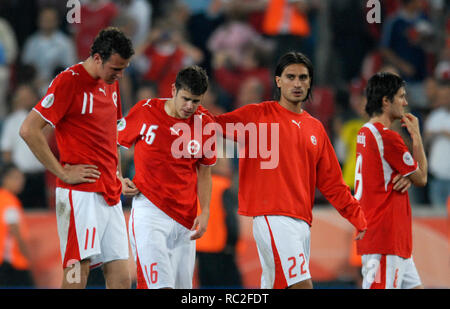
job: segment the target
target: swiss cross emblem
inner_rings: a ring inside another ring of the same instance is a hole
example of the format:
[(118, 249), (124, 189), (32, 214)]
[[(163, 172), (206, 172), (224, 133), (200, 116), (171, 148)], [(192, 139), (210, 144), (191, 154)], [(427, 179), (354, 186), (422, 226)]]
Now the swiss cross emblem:
[(195, 140), (192, 140), (188, 143), (187, 148), (187, 149), (190, 155), (196, 155), (200, 150), (200, 146), (199, 142)]

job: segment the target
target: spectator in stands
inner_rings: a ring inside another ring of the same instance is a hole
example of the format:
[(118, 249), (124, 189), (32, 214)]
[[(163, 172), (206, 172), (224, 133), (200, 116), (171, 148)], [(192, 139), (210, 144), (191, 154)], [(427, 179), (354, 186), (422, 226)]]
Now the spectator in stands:
[(329, 9), (330, 15), (330, 27), (332, 38), (332, 45), (337, 57), (333, 58), (333, 65), (339, 66), (337, 72), (339, 77), (347, 83), (358, 76), (361, 70), (361, 65), (363, 60), (366, 55), (373, 47), (374, 41), (369, 31), (369, 22), (367, 24), (365, 12), (366, 1), (353, 0), (330, 1), (330, 5)]
[(223, 153), (218, 153), (217, 163), (212, 168), (212, 189), (210, 207), (210, 214), (208, 228), (204, 235), (196, 241), (196, 256), (198, 260), (198, 272), (200, 288), (242, 288), (242, 281), (241, 274), (236, 261), (236, 249), (239, 238), (239, 223), (237, 215), (238, 198), (237, 197), (237, 186), (233, 185), (231, 160), (225, 157)]
[(349, 92), (349, 102), (350, 108), (342, 111), (339, 116), (334, 119), (333, 126), (334, 132), (336, 137), (335, 142), (335, 147), (338, 158), (342, 166), (343, 178), (345, 182), (353, 192), (354, 186), (354, 180), (356, 160), (356, 138), (360, 129), (368, 119), (364, 110), (366, 102), (366, 99), (364, 94), (365, 82), (360, 79), (355, 79), (350, 83)]
[(22, 206), (20, 201), (16, 196), (22, 191), (25, 181), (24, 176), (20, 170), (12, 164), (5, 164), (0, 167), (0, 287), (18, 288), (19, 287), (33, 287), (33, 281), (30, 269), (30, 261), (29, 250), (27, 246), (27, 240), (28, 232), (24, 219)]
[(134, 101), (137, 102), (141, 101), (141, 100), (153, 98), (157, 98), (157, 87), (155, 83), (143, 81), (138, 85), (138, 87), (136, 91), (136, 96)]
[(53, 7), (43, 7), (39, 13), (38, 24), (38, 30), (26, 40), (23, 50), (22, 57), (22, 63), (32, 65), (36, 68), (38, 85), (40, 91), (45, 92), (53, 77), (54, 70), (59, 67), (66, 68), (75, 62), (75, 54), (74, 45), (70, 37), (59, 30), (59, 20), (58, 11)]
[(176, 76), (179, 70), (188, 65), (200, 63), (203, 59), (203, 55), (201, 50), (192, 45), (185, 37), (183, 30), (178, 27), (169, 21), (169, 18), (163, 17), (156, 21), (145, 44), (137, 48), (134, 63), (134, 67), (139, 70), (142, 80), (156, 83), (158, 88), (158, 97), (171, 97), (171, 86), (175, 81)]
[(25, 208), (47, 208), (45, 167), (39, 162), (19, 135), (19, 130), (22, 123), (33, 106), (35, 105), (39, 98), (37, 91), (29, 85), (25, 84), (17, 87), (13, 95), (12, 100), (13, 111), (5, 120), (0, 141), (0, 148), (2, 155), (3, 163), (12, 163), (16, 165), (25, 176), (25, 185), (24, 189), (19, 195), (20, 200)]
[(277, 59), (286, 52), (294, 50), (298, 50), (304, 53), (308, 58), (313, 59), (314, 53), (314, 47), (308, 39), (312, 33), (312, 29), (308, 14), (318, 7), (318, 1), (290, 0), (268, 0), (263, 20), (262, 28), (263, 34), (272, 37), (276, 42), (276, 49), (273, 55), (273, 59)]
[(144, 0), (118, 0), (119, 5), (121, 14), (124, 14), (133, 19), (135, 23), (135, 27), (134, 32), (131, 36), (133, 46), (138, 46), (144, 43), (147, 38), (151, 28), (152, 20), (152, 6), (150, 1)]
[(429, 169), (432, 176), (430, 180), (428, 188), (429, 197), (433, 207), (445, 209), (446, 202), (450, 194), (450, 161), (448, 157), (450, 150), (450, 63), (442, 63), (436, 67), (437, 87), (437, 91), (435, 100), (434, 108), (426, 119), (424, 127), (424, 136), (429, 152)]
[(81, 19), (80, 23), (72, 23), (78, 60), (82, 61), (89, 57), (90, 53), (90, 48), (95, 38), (101, 29), (111, 25), (114, 19), (118, 14), (118, 8), (116, 4), (109, 0), (88, 0), (82, 4), (80, 13)]
[(402, 7), (390, 17), (385, 23), (383, 28), (380, 46), (383, 57), (386, 62), (395, 66), (407, 83), (407, 89), (410, 107), (413, 109), (422, 109), (426, 107), (426, 101), (423, 83), (428, 74), (427, 69), (427, 55), (426, 46), (430, 41), (433, 35), (434, 30), (425, 15), (422, 6), (424, 1), (420, 0), (402, 0)]
[(245, 105), (255, 103), (261, 102), (268, 99), (265, 96), (265, 86), (263, 82), (259, 78), (255, 77), (249, 77), (242, 81), (239, 87), (234, 108), (239, 108)]
[[(272, 98), (273, 83), (270, 71), (266, 64), (267, 58), (270, 53), (267, 49), (266, 52), (263, 44), (254, 42), (247, 42), (242, 48), (238, 57), (234, 57), (227, 49), (219, 48), (215, 51), (213, 61), (213, 76), (218, 84), (225, 92), (231, 96), (233, 101), (237, 100), (240, 88), (244, 81), (249, 78), (257, 78), (262, 83), (263, 91), (262, 100), (268, 100)], [(237, 106), (231, 106), (232, 110)]]
[(204, 59), (199, 65), (203, 67), (207, 72), (210, 77), (211, 74), (211, 63), (212, 55), (210, 51), (207, 47), (207, 43), (211, 35), (215, 30), (219, 26), (224, 22), (224, 18), (223, 9), (225, 2), (221, 0), (182, 0), (189, 13), (189, 16), (186, 22), (186, 29), (192, 44), (200, 49), (204, 55)]
[(207, 43), (208, 48), (213, 54), (220, 53), (226, 54), (232, 64), (239, 65), (244, 61), (244, 52), (251, 44), (256, 45), (261, 47), (263, 52), (266, 42), (261, 34), (260, 34), (249, 25), (238, 9), (233, 6), (226, 11), (226, 21), (216, 29), (211, 35)]
[(18, 48), (15, 34), (13, 29), (7, 20), (3, 18), (0, 18), (0, 119), (4, 118), (9, 111), (9, 106), (7, 106), (7, 94), (9, 89), (11, 72), (11, 66), (16, 59), (18, 52)]

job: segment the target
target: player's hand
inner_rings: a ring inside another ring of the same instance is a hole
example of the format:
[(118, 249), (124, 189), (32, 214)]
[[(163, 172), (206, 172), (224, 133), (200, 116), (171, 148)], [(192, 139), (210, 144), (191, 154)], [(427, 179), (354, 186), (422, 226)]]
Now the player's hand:
[(415, 137), (420, 137), (419, 121), (417, 117), (416, 117), (410, 113), (405, 113), (401, 119), (402, 127), (406, 127), (406, 128), (413, 139)]
[(196, 232), (192, 234), (190, 238), (192, 240), (199, 239), (206, 231), (207, 226), (209, 218), (209, 212), (202, 212), (194, 221), (193, 228), (192, 226), (191, 231), (195, 231)]
[(358, 233), (355, 239), (355, 240), (359, 240), (363, 239), (364, 236), (366, 232), (366, 230), (362, 230), (364, 231), (358, 232)]
[(138, 188), (135, 185), (129, 178), (125, 178), (119, 177), (122, 183), (122, 193), (126, 196), (133, 196), (139, 193), (140, 192)]
[(101, 174), (97, 166), (93, 165), (80, 164), (76, 165), (65, 164), (63, 168), (64, 169), (64, 173), (62, 177), (60, 177), (62, 181), (69, 184), (90, 183), (94, 183), (99, 179)]
[(402, 193), (404, 193), (411, 187), (412, 183), (412, 181), (407, 177), (403, 177), (402, 175), (398, 174), (394, 177), (394, 178), (392, 182), (394, 184), (393, 189)]

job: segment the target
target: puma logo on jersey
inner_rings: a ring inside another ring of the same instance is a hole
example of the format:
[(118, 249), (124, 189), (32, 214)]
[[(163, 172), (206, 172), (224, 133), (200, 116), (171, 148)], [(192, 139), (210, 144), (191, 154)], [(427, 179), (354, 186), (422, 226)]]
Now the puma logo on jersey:
[(175, 135), (179, 136), (180, 129), (177, 130), (172, 127), (170, 127), (171, 133), (172, 131)]
[(145, 104), (141, 105), (143, 106), (147, 106), (152, 107), (152, 105), (148, 103), (152, 100), (150, 99), (148, 99)]
[(104, 89), (100, 88), (99, 89), (100, 93), (101, 91), (106, 97), (106, 91)]
[(79, 73), (72, 71), (74, 70), (68, 69), (68, 71), (72, 72), (72, 76), (77, 75), (79, 75)]
[(300, 128), (301, 121), (297, 122), (294, 120), (292, 120), (292, 124), (293, 123), (299, 127)]

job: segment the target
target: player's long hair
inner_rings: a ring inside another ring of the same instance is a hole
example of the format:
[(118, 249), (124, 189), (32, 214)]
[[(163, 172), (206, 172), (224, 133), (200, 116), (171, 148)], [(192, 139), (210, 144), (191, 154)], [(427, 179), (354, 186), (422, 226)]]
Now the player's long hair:
[(121, 58), (125, 59), (129, 59), (134, 53), (131, 40), (119, 29), (115, 27), (107, 27), (99, 32), (93, 43), (91, 47), (90, 55), (92, 56), (97, 53), (99, 54), (103, 62), (105, 62), (109, 59), (111, 55), (115, 53), (119, 54)]
[(367, 102), (365, 108), (366, 113), (371, 117), (382, 114), (383, 98), (385, 97), (392, 102), (395, 95), (401, 87), (405, 87), (405, 81), (399, 76), (395, 74), (387, 72), (378, 72), (369, 79), (365, 92), (366, 92)]
[[(283, 55), (279, 60), (275, 69), (275, 77), (277, 76), (281, 77), (283, 72), (286, 67), (292, 64), (302, 64), (306, 66), (311, 81), (305, 101), (312, 100), (312, 90), (314, 78), (313, 69), (313, 65), (309, 58), (302, 53), (293, 51), (291, 51)], [(275, 100), (279, 100), (281, 96), (280, 89), (275, 85)]]

